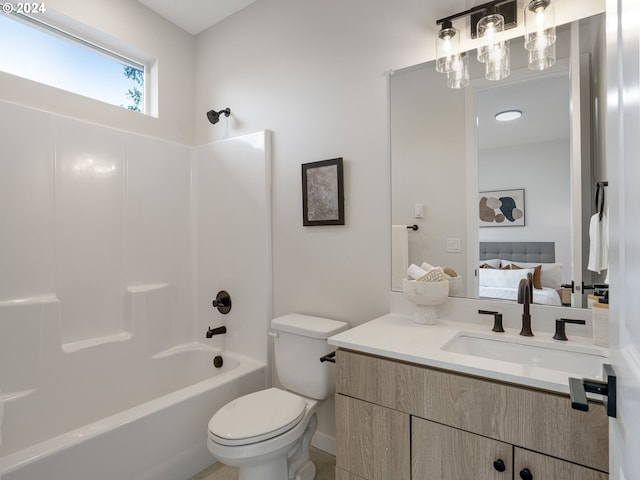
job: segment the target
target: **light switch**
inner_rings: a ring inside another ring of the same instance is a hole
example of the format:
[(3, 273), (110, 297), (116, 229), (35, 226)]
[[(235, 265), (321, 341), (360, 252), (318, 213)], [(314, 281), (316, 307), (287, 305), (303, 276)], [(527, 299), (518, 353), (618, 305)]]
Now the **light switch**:
[(447, 238), (446, 241), (446, 248), (447, 252), (452, 253), (460, 253), (461, 251), (461, 243), (460, 238)]
[(423, 204), (419, 203), (416, 203), (414, 206), (414, 214), (416, 219), (422, 219), (424, 215), (424, 209)]

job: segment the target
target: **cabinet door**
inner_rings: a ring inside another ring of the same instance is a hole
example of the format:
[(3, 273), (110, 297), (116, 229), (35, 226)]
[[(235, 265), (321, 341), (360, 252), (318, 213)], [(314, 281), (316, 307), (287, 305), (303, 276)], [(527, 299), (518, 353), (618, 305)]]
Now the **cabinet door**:
[(610, 477), (605, 473), (561, 460), (537, 453), (515, 447), (514, 452), (514, 478), (517, 480), (548, 480), (552, 479), (571, 480), (606, 480)]
[[(409, 415), (387, 408), (338, 394), (335, 401), (336, 419), (336, 467), (366, 480), (410, 480), (410, 434)], [(343, 471), (338, 478), (346, 478)]]
[(365, 479), (340, 468), (336, 467), (335, 472), (335, 480), (365, 480)]
[(412, 417), (411, 422), (412, 429), (411, 438), (412, 480), (511, 480), (513, 474), (512, 445), (501, 442), (416, 417)]

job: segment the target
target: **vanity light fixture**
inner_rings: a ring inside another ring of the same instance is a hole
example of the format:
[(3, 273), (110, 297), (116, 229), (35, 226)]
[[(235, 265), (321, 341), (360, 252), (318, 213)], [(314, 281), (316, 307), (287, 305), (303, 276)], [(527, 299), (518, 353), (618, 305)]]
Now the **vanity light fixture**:
[(532, 70), (542, 70), (555, 64), (556, 59), (555, 50), (556, 35), (555, 18), (555, 12), (550, 0), (531, 0), (525, 8), (524, 14), (525, 22), (525, 49), (529, 51), (529, 62), (528, 67)]
[(459, 59), (460, 49), (460, 36), (457, 30), (452, 25), (451, 21), (444, 21), (438, 34), (436, 40), (436, 70), (441, 73), (449, 73), (452, 68), (452, 64)]
[[(436, 24), (441, 27), (436, 38), (436, 71), (447, 74), (447, 85), (451, 88), (462, 88), (469, 84), (467, 65), (468, 60), (459, 50), (461, 32), (453, 26), (453, 20), (470, 16), (470, 38), (479, 40), (480, 44), (477, 49), (477, 60), (485, 65), (485, 78), (494, 81), (501, 80), (510, 76), (510, 50), (509, 41), (504, 38), (504, 31), (517, 26), (517, 0), (495, 0), (436, 21)], [(529, 0), (525, 8), (525, 19), (526, 25), (525, 47), (529, 53), (529, 69), (540, 70), (551, 67), (555, 62), (555, 17), (551, 0)]]
[(506, 122), (515, 120), (521, 117), (522, 115), (522, 111), (513, 109), (514, 110), (508, 110), (500, 112), (495, 115), (495, 119), (498, 121), (502, 122)]
[(481, 43), (477, 50), (477, 57), (478, 61), (485, 64), (485, 77), (489, 80), (499, 80), (508, 77), (510, 73), (510, 63), (509, 42), (503, 39), (503, 34), (505, 27), (505, 18), (499, 12), (495, 5), (488, 7), (487, 14), (480, 19), (477, 24), (477, 37)]
[(556, 40), (555, 15), (554, 9), (550, 0), (531, 0), (525, 8), (525, 49), (530, 50), (542, 50), (554, 44)]
[(468, 86), (470, 82), (468, 68), (468, 56), (467, 52), (462, 52), (452, 61), (450, 70), (447, 74), (447, 87), (454, 89), (459, 89)]

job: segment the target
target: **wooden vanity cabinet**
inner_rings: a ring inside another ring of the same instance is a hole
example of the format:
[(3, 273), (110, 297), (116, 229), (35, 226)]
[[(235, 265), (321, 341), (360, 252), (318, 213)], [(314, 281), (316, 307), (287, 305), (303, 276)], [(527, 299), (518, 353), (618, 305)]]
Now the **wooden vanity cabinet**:
[(519, 480), (524, 477), (520, 474), (524, 469), (528, 469), (533, 475), (533, 480), (555, 479), (560, 480), (606, 480), (609, 478), (608, 474), (538, 453), (514, 447), (514, 479)]
[[(337, 466), (342, 472), (336, 474), (336, 480), (364, 479), (369, 480), (410, 480), (410, 416), (405, 413), (342, 395), (336, 395), (336, 438), (340, 438), (341, 449)], [(347, 477), (347, 472), (354, 475)]]
[(571, 410), (568, 396), (541, 391), (341, 349), (337, 352), (336, 407), (336, 480), (491, 480), (495, 479), (534, 480), (606, 480), (608, 476), (608, 421), (603, 405), (591, 402), (589, 413)]
[(482, 480), (503, 480), (512, 478), (513, 466), (513, 449), (512, 445), (470, 433), (416, 417), (412, 417), (411, 441), (412, 480), (463, 480), (467, 479)]

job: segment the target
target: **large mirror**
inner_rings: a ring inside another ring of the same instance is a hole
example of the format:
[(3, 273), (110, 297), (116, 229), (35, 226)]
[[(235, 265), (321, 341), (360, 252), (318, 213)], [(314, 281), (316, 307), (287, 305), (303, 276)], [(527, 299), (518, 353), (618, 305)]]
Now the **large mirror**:
[[(604, 15), (597, 15), (558, 28), (555, 66), (543, 71), (530, 71), (527, 66), (528, 59), (520, 38), (511, 40), (511, 75), (503, 81), (491, 82), (484, 80), (483, 65), (475, 61), (475, 52), (470, 52), (469, 66), (471, 85), (461, 90), (447, 89), (445, 76), (436, 72), (433, 61), (392, 72), (389, 79), (392, 181), (392, 221), (393, 225), (392, 288), (401, 291), (401, 278), (406, 272), (405, 262), (419, 265), (423, 262), (451, 268), (460, 276), (450, 290), (452, 296), (511, 299), (510, 294), (501, 292), (502, 273), (485, 271), (479, 266), (503, 268), (510, 263), (508, 257), (496, 266), (492, 249), (530, 249), (532, 257), (517, 267), (530, 268), (545, 264), (535, 273), (545, 280), (534, 301), (548, 305), (586, 306), (589, 287), (604, 288), (606, 272), (588, 270), (590, 248), (589, 223), (596, 207), (594, 199), (598, 182), (606, 181), (602, 120), (604, 113)], [(492, 212), (503, 213), (492, 204), (492, 198), (516, 202), (523, 218), (491, 218)], [(511, 109), (523, 111), (522, 117), (512, 122), (497, 122), (494, 114)], [(405, 231), (409, 250), (402, 246)], [(417, 230), (406, 228), (415, 225)]]

